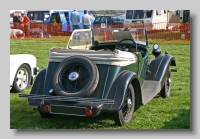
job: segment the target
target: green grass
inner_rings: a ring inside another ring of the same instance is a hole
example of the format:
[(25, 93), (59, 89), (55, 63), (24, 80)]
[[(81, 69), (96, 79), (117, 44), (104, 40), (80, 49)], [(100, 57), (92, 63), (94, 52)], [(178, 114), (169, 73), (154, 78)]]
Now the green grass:
[[(171, 96), (165, 100), (158, 95), (148, 103), (146, 105), (142, 106), (134, 113), (133, 120), (128, 124), (121, 127), (114, 125), (114, 121), (111, 113), (102, 113), (96, 117), (81, 117), (60, 115), (56, 115), (49, 119), (45, 119), (40, 117), (39, 112), (32, 109), (35, 107), (27, 105), (27, 99), (23, 98), (19, 98), (17, 93), (10, 92), (10, 128), (13, 129), (190, 129), (190, 45), (189, 41), (175, 40), (177, 41), (168, 41), (162, 40), (150, 39), (150, 46), (155, 43), (159, 43), (163, 54), (166, 50), (175, 57), (177, 64), (176, 70), (177, 68), (178, 72), (176, 73), (172, 73), (172, 85)], [(33, 54), (37, 59), (37, 66), (41, 69), (45, 68), (48, 63), (49, 49), (55, 46), (60, 47), (65, 47), (67, 43), (67, 39), (65, 38), (58, 37), (51, 39), (11, 39), (10, 44), (10, 54), (25, 53)], [(32, 86), (30, 86), (28, 90), (23, 91), (24, 94), (29, 94)], [(150, 50), (151, 53), (151, 47)]]

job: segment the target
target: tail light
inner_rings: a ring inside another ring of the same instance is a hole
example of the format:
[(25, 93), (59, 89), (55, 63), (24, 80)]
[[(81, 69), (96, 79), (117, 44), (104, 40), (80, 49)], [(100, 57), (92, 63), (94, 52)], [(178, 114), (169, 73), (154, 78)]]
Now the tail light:
[(91, 116), (92, 114), (92, 110), (88, 108), (86, 108), (85, 111), (85, 116)]
[(47, 112), (45, 113), (50, 112), (50, 106), (48, 105), (44, 105), (43, 108), (43, 112)]

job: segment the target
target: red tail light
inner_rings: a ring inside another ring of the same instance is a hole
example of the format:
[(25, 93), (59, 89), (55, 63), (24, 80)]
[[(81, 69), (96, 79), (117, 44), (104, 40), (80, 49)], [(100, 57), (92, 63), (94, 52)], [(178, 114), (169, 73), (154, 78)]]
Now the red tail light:
[(43, 111), (45, 112), (49, 112), (50, 110), (50, 106), (49, 105), (45, 105), (44, 107), (43, 105)]
[(85, 111), (85, 116), (91, 116), (92, 114), (92, 110), (88, 108), (86, 108)]

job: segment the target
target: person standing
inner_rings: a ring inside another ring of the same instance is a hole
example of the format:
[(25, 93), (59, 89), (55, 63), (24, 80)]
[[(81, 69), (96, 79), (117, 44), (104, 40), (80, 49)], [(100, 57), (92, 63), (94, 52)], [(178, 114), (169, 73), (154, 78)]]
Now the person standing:
[(75, 10), (71, 13), (71, 15), (70, 19), (72, 24), (73, 30), (78, 29), (80, 29), (80, 25), (79, 27), (80, 21), (80, 17), (79, 13)]
[[(84, 10), (84, 17), (83, 15), (82, 20), (83, 28), (86, 29), (90, 29), (91, 27), (91, 20), (95, 20), (94, 19), (93, 17), (89, 15), (87, 10)], [(91, 32), (85, 32), (86, 41), (88, 44), (92, 42), (91, 41), (89, 38), (91, 38)]]
[(84, 10), (84, 17), (83, 15), (82, 20), (83, 28), (86, 29), (90, 29), (91, 27), (91, 20), (95, 20), (93, 17), (89, 15), (87, 10)]
[(23, 30), (25, 34), (26, 37), (29, 37), (29, 17), (22, 13), (23, 14), (21, 14), (23, 18), (24, 30)]
[(18, 29), (19, 27), (18, 28), (20, 21), (19, 20), (16, 12), (14, 12), (13, 15), (13, 23), (14, 29)]
[(19, 24), (19, 28), (20, 30), (24, 30), (23, 17), (21, 14), (21, 13), (18, 14)]

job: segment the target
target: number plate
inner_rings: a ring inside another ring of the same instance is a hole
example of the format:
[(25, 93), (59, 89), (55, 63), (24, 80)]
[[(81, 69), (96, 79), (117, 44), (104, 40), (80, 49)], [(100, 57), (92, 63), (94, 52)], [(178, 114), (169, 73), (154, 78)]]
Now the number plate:
[(71, 106), (57, 105), (51, 105), (50, 113), (57, 114), (72, 115), (81, 116), (85, 116), (85, 111), (86, 107)]

